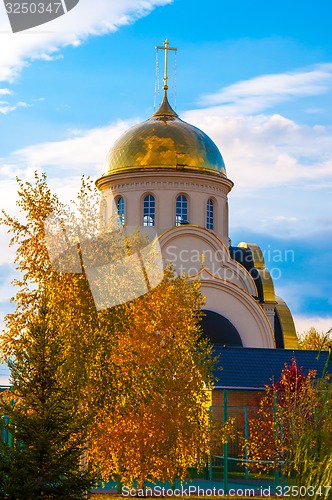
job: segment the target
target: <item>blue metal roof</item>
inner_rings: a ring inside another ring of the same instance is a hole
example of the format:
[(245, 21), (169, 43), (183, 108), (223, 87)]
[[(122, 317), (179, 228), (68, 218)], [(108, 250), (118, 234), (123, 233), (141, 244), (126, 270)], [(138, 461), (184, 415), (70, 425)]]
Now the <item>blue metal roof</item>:
[(332, 359), (328, 359), (329, 355), (328, 351), (323, 351), (280, 349), (252, 348), (223, 346), (219, 345), (214, 348), (214, 353), (220, 356), (214, 374), (218, 380), (214, 383), (216, 388), (245, 389), (261, 389), (275, 381), (280, 380), (281, 372), (285, 364), (291, 365), (293, 357), (296, 359), (298, 367), (302, 369), (307, 374), (309, 370), (316, 370), (318, 378), (324, 374), (324, 368), (328, 360), (327, 372), (332, 374)]

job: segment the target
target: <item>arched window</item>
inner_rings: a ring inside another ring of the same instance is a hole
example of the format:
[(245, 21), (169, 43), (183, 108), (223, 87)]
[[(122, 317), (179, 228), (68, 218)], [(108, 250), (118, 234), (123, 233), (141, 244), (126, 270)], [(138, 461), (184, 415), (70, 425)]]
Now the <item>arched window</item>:
[(125, 222), (125, 204), (124, 199), (125, 198), (121, 197), (117, 200), (116, 204), (117, 206), (118, 220), (119, 226), (124, 226)]
[(182, 224), (187, 224), (189, 223), (188, 218), (188, 201), (186, 196), (184, 195), (179, 195), (176, 199), (176, 216), (175, 225), (178, 226)]
[(206, 212), (206, 228), (212, 230), (214, 229), (214, 203), (212, 199), (208, 199), (207, 201)]
[(143, 225), (146, 226), (155, 226), (155, 197), (152, 195), (148, 195), (144, 197), (143, 212)]

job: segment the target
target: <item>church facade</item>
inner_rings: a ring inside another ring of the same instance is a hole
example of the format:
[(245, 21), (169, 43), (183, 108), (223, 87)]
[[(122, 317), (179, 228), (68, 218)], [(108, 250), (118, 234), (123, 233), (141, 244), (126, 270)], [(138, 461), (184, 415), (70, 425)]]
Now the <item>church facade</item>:
[(109, 153), (107, 161), (107, 170), (97, 181), (97, 186), (102, 193), (102, 211), (105, 219), (117, 218), (120, 225), (126, 226), (150, 228), (156, 231), (165, 263), (171, 262), (177, 273), (185, 273), (192, 279), (200, 278), (202, 294), (206, 297), (203, 330), (216, 345), (222, 345), (263, 348), (297, 348), (297, 337), (291, 313), (283, 300), (275, 295), (273, 280), (265, 264), (263, 254), (258, 245), (244, 242), (235, 247), (230, 245), (229, 231), (228, 196), (234, 184), (227, 176), (223, 158), (215, 143), (201, 130), (181, 120), (169, 104), (165, 84), (163, 102), (158, 110), (146, 121), (131, 128), (119, 138)]

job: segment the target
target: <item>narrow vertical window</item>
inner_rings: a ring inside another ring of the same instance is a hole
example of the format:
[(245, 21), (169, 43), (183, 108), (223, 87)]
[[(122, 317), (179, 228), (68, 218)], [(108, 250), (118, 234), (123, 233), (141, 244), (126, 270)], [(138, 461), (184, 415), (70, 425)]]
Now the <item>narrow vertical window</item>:
[(124, 226), (125, 222), (125, 204), (124, 199), (125, 198), (121, 197), (116, 201), (117, 206), (118, 220), (119, 226)]
[(143, 225), (146, 226), (155, 226), (155, 197), (152, 195), (148, 195), (144, 197), (143, 214)]
[(208, 199), (207, 203), (206, 212), (206, 228), (212, 230), (214, 229), (214, 203), (212, 199)]
[(107, 225), (108, 223), (108, 207), (107, 203), (105, 199), (104, 198), (101, 202), (100, 209), (100, 213), (101, 221), (105, 224)]
[(179, 195), (176, 200), (176, 216), (175, 225), (178, 226), (182, 224), (188, 224), (188, 201), (185, 195)]

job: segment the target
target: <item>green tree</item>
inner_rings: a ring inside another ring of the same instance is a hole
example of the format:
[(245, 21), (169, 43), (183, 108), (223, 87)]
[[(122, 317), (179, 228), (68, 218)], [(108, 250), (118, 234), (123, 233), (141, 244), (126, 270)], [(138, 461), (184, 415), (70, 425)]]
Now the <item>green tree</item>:
[[(318, 380), (315, 386), (314, 399), (310, 401), (305, 399), (299, 401), (298, 405), (294, 410), (295, 417), (299, 420), (299, 425), (297, 429), (293, 429), (292, 438), (292, 444), (289, 457), (293, 468), (296, 472), (298, 477), (297, 483), (307, 488), (307, 496), (314, 499), (325, 498), (332, 499), (332, 423), (331, 419), (332, 409), (332, 387), (329, 378)], [(306, 418), (298, 419), (303, 415), (308, 414), (308, 409), (314, 407), (314, 411), (310, 411), (310, 418)]]
[(79, 499), (91, 487), (94, 477), (83, 465), (82, 458), (86, 445), (86, 437), (89, 421), (80, 404), (79, 394), (75, 386), (67, 384), (63, 376), (68, 368), (69, 362), (63, 350), (63, 340), (54, 321), (50, 321), (45, 301), (31, 322), (12, 348), (12, 359), (9, 363), (12, 389), (2, 394), (0, 403), (3, 429), (12, 438), (6, 443), (1, 441), (0, 466), (0, 497), (15, 500), (60, 499)]
[(332, 328), (325, 333), (323, 332), (319, 333), (313, 326), (308, 331), (304, 332), (298, 339), (299, 344), (299, 348), (305, 350), (329, 350), (332, 345), (332, 340), (331, 336)]

